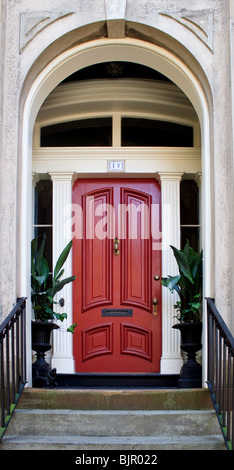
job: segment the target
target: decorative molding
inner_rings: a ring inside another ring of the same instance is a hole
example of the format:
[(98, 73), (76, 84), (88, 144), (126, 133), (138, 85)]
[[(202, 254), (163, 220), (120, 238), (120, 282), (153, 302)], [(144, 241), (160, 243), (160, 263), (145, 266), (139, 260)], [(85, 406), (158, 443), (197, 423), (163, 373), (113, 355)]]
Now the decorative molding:
[(25, 12), (21, 13), (20, 18), (20, 54), (24, 49), (36, 36), (39, 33), (48, 26), (56, 21), (74, 13), (74, 12), (59, 11), (55, 12), (49, 11), (42, 11), (38, 12), (32, 11), (34, 12)]
[(213, 11), (209, 10), (191, 11), (186, 10), (182, 10), (178, 12), (173, 12), (158, 13), (162, 16), (168, 17), (174, 20), (186, 28), (194, 34), (212, 53), (213, 51)]
[(60, 171), (61, 175), (67, 172), (74, 173), (73, 180), (77, 179), (76, 172), (80, 177), (85, 174), (107, 173), (107, 160), (123, 160), (125, 165), (125, 174), (131, 173), (138, 175), (150, 174), (154, 175), (156, 172), (177, 171), (182, 171), (186, 173), (197, 173), (201, 171), (201, 148), (161, 147), (150, 148), (145, 147), (137, 148), (138, 147), (120, 148), (108, 147), (102, 148), (92, 147), (88, 148), (82, 147), (72, 147), (54, 148), (39, 148), (33, 150), (32, 167), (33, 171), (39, 173), (55, 173)]
[[(162, 16), (167, 17), (177, 22), (181, 25), (185, 27), (190, 31), (213, 53), (213, 10), (188, 11), (184, 9), (177, 12), (156, 12)], [(21, 13), (20, 18), (20, 54), (24, 49), (37, 35), (39, 33), (54, 22), (74, 13), (73, 11), (50, 11), (47, 10), (35, 12), (35, 11)], [(125, 37), (126, 0), (105, 0), (105, 6), (106, 18), (109, 30), (109, 37)]]

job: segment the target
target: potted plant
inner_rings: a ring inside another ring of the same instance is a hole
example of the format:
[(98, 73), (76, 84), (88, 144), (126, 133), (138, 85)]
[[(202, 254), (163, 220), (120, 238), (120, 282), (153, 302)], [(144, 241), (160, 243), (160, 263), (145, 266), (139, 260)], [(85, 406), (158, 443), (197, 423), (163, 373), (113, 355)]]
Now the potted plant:
[(192, 248), (187, 240), (183, 250), (178, 250), (175, 246), (171, 246), (179, 269), (179, 274), (175, 276), (169, 276), (161, 280), (163, 286), (167, 287), (172, 292), (177, 292), (179, 299), (174, 306), (177, 313), (175, 316), (179, 322), (172, 327), (181, 331), (181, 349), (187, 353), (188, 357), (187, 361), (182, 367), (180, 376), (179, 385), (182, 387), (201, 387), (201, 367), (196, 360), (196, 354), (202, 347), (201, 341), (202, 325), (202, 275), (203, 253), (198, 253)]
[[(50, 274), (48, 263), (44, 256), (44, 251), (46, 239), (46, 235), (44, 234), (40, 245), (38, 248), (38, 238), (34, 238), (31, 243), (31, 299), (34, 312), (35, 318), (32, 322), (32, 349), (36, 352), (37, 358), (33, 365), (33, 386), (41, 387), (56, 386), (55, 378), (56, 374), (56, 369), (50, 370), (49, 365), (45, 360), (45, 353), (51, 349), (50, 339), (52, 330), (59, 328), (57, 320), (63, 321), (67, 317), (67, 313), (57, 313), (54, 309), (55, 304), (63, 305), (62, 299), (58, 302), (54, 301), (54, 296), (67, 284), (75, 280), (76, 276), (72, 276), (62, 279), (64, 271), (63, 266), (70, 252), (72, 245), (72, 241), (67, 244), (58, 259), (52, 275)], [(73, 324), (66, 330), (73, 333), (76, 324)]]

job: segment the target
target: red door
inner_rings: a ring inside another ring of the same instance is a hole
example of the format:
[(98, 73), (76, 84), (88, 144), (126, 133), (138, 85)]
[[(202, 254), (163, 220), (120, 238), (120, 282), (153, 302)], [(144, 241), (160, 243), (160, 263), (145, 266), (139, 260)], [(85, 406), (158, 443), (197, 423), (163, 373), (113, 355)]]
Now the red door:
[(153, 242), (159, 231), (160, 186), (155, 180), (147, 179), (142, 180), (130, 179), (85, 179), (75, 181), (73, 192), (73, 202), (77, 216), (74, 220), (73, 257), (73, 270), (77, 277), (73, 284), (74, 310), (74, 320), (78, 323), (74, 335), (74, 352), (77, 372), (159, 372), (161, 352), (161, 283), (153, 278), (161, 275), (161, 250), (154, 248)]

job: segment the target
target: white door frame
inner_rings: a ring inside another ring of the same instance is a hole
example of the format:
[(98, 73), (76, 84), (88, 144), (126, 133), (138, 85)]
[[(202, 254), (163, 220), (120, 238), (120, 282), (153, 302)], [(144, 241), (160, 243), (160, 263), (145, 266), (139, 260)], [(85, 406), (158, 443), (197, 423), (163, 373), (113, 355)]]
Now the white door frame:
[[(103, 39), (76, 46), (60, 55), (45, 68), (36, 79), (30, 89), (25, 102), (23, 117), (22, 152), (21, 195), (20, 204), (20, 225), (19, 264), (20, 268), (19, 283), (19, 295), (30, 298), (30, 244), (32, 235), (31, 226), (31, 219), (32, 207), (30, 194), (32, 186), (32, 150), (33, 128), (37, 114), (44, 100), (49, 94), (62, 80), (75, 71), (84, 67), (97, 63), (116, 60), (120, 61), (124, 60), (139, 63), (158, 70), (172, 80), (188, 97), (197, 113), (200, 122), (202, 142), (202, 194), (203, 198), (202, 209), (202, 242), (204, 250), (204, 296), (211, 296), (211, 216), (210, 183), (210, 139), (209, 132), (210, 120), (208, 103), (202, 85), (188, 67), (176, 56), (160, 47), (139, 40), (125, 38), (127, 39)], [(27, 368), (28, 385), (31, 385), (31, 312), (30, 301), (27, 305)], [(203, 383), (205, 386), (206, 376), (206, 327), (205, 304), (204, 305), (203, 330)], [(164, 181), (168, 183), (168, 179), (163, 174)], [(178, 188), (178, 178), (175, 180)], [(165, 371), (170, 371), (168, 366)], [(170, 251), (165, 249), (165, 253)]]

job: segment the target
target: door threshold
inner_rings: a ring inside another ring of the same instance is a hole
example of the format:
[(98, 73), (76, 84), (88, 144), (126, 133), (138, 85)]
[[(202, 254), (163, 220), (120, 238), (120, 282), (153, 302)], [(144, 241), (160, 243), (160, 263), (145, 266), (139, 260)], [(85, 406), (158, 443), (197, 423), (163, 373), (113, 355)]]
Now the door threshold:
[(98, 388), (149, 388), (177, 388), (178, 386), (179, 374), (170, 374), (166, 375), (162, 374), (154, 373), (147, 374), (143, 373), (84, 373), (64, 374), (58, 373), (56, 377), (56, 381), (58, 385), (58, 388), (75, 388), (79, 389), (84, 388), (89, 388), (93, 389)]

